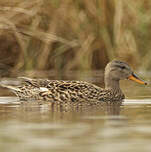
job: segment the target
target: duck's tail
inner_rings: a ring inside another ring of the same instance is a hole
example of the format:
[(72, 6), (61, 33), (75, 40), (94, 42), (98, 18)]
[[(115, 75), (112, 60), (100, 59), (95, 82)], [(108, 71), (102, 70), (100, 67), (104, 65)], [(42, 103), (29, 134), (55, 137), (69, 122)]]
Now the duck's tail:
[(12, 92), (18, 97), (19, 97), (19, 92), (21, 92), (21, 91), (17, 86), (13, 86), (1, 83), (0, 82), (0, 87), (6, 88), (10, 90)]
[(0, 83), (0, 86), (6, 88), (7, 88), (14, 92), (20, 91), (20, 89), (15, 86), (5, 85), (7, 84)]
[(17, 84), (13, 84), (10, 80), (10, 82), (8, 81), (4, 81), (6, 80), (2, 81), (4, 80), (0, 81), (0, 86), (4, 88), (7, 88), (14, 92), (20, 91), (20, 88), (19, 90), (18, 85), (20, 85), (24, 82), (26, 82), (26, 83), (31, 81), (32, 79), (25, 77), (19, 77), (17, 78), (21, 80), (22, 81), (18, 81)]
[(32, 97), (32, 92), (30, 96), (30, 89), (27, 89), (26, 91), (26, 87), (23, 86), (26, 85), (32, 85), (32, 80), (34, 80), (29, 78), (23, 77), (19, 77), (20, 80), (19, 80), (15, 82), (7, 80), (6, 81), (4, 80), (0, 81), (0, 87), (6, 88), (10, 90), (12, 92), (18, 97), (21, 99), (25, 99), (26, 100), (25, 98), (29, 98)]

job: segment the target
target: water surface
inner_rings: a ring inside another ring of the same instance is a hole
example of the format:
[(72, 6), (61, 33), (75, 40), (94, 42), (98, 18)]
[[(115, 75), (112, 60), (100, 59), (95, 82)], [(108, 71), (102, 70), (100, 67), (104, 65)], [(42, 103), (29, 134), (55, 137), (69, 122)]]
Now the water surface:
[[(0, 148), (2, 152), (20, 152), (45, 152), (49, 151), (58, 152), (84, 152), (82, 151), (91, 152), (128, 152), (132, 151), (143, 152), (151, 152), (151, 88), (148, 86), (142, 86), (133, 82), (125, 80), (121, 85), (125, 93), (127, 98), (122, 105), (114, 105), (108, 106), (104, 105), (98, 108), (94, 109), (89, 108), (84, 110), (74, 109), (63, 111), (59, 108), (56, 110), (52, 109), (50, 105), (46, 103), (40, 105), (33, 101), (22, 103), (7, 90), (5, 89), (1, 89), (0, 106)], [(100, 80), (101, 79), (98, 74), (89, 76), (81, 75), (77, 79), (93, 82), (99, 85), (103, 85)], [(10, 79), (15, 83), (16, 83), (14, 79)], [(69, 79), (69, 76), (64, 78)]]

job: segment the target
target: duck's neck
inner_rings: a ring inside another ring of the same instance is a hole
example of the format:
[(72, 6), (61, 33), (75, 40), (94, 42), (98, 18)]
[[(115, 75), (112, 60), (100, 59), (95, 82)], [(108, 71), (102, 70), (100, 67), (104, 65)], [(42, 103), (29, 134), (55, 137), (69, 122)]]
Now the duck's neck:
[(109, 77), (105, 77), (105, 89), (112, 89), (114, 91), (118, 92), (122, 92), (120, 88), (120, 85), (119, 80), (114, 80), (108, 76)]

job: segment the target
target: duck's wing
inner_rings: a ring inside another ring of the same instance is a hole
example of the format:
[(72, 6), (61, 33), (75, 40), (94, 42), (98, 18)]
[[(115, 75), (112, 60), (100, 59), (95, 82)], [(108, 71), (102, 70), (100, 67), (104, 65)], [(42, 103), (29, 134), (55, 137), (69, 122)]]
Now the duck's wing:
[(33, 79), (26, 77), (19, 77), (17, 78), (21, 80), (21, 85), (19, 86), (25, 86), (23, 85), (27, 86), (30, 85), (28, 86), (37, 87), (46, 86), (47, 83), (48, 85), (48, 80), (46, 79)]
[(10, 86), (4, 85), (2, 86), (10, 89), (21, 99), (29, 99), (27, 98), (40, 99), (50, 101), (62, 101), (66, 100), (71, 101), (86, 100), (90, 101), (99, 100), (99, 98), (105, 96), (107, 92), (103, 89), (93, 84), (81, 81), (68, 81), (58, 80), (38, 79), (33, 79), (25, 77), (19, 77), (20, 80), (21, 78), (21, 84), (18, 86)]
[(45, 99), (51, 97), (55, 100), (66, 100), (73, 101), (86, 100), (90, 101), (91, 100), (98, 100), (100, 93), (103, 92), (104, 89), (101, 88), (93, 84), (81, 81), (70, 81), (54, 80), (50, 80), (44, 88), (46, 88), (50, 91), (46, 92), (43, 92), (39, 94)]

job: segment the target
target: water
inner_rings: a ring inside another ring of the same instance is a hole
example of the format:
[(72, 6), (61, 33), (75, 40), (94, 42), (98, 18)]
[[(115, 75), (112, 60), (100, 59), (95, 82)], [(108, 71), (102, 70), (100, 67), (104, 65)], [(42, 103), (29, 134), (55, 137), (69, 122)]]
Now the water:
[[(121, 106), (117, 105), (108, 106), (104, 105), (101, 107), (93, 110), (90, 108), (83, 111), (77, 109), (68, 110), (70, 111), (53, 110), (49, 104), (45, 103), (40, 105), (33, 101), (24, 103), (22, 103), (7, 90), (5, 89), (1, 89), (0, 106), (0, 151), (5, 152), (20, 152), (58, 152), (84, 152), (82, 151), (91, 152), (128, 152), (132, 151), (135, 152), (151, 152), (151, 88), (148, 86), (143, 86), (130, 81), (123, 81), (121, 86), (127, 97), (126, 101)], [(100, 79), (98, 75), (89, 76), (81, 75), (78, 79), (91, 81), (99, 85)], [(12, 81), (15, 82), (14, 78)]]

